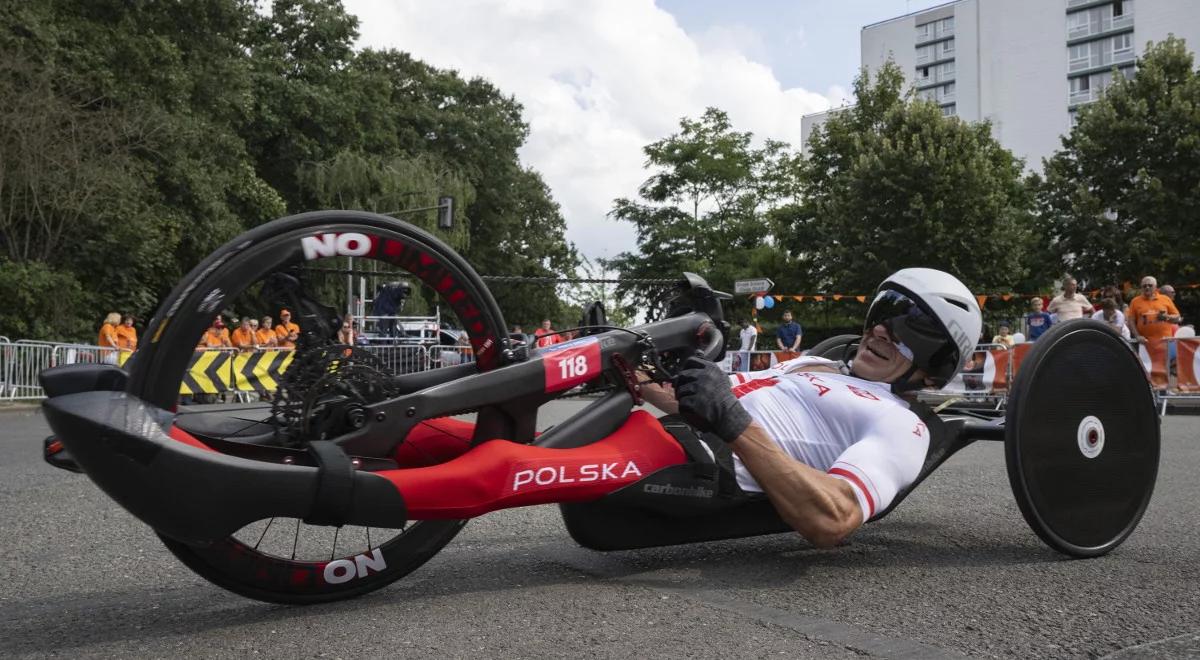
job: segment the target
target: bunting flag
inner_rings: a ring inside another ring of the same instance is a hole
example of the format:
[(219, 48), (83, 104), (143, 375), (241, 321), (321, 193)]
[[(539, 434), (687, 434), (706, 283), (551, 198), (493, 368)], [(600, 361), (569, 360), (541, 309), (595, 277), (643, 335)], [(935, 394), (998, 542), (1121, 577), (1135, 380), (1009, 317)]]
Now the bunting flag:
[[(777, 302), (783, 302), (789, 299), (798, 302), (803, 302), (807, 299), (817, 302), (823, 302), (827, 300), (839, 301), (845, 298), (852, 298), (861, 303), (866, 303), (868, 296), (861, 294), (844, 294), (838, 293), (816, 294), (773, 294), (759, 293), (746, 296), (751, 300), (771, 299)], [(1014, 299), (1020, 300), (1038, 298), (1048, 298), (1048, 294), (1012, 293), (989, 293), (975, 295), (980, 307), (984, 307), (989, 299), (1000, 300), (1008, 302)], [(1101, 289), (1083, 293), (1093, 301), (1097, 300), (1102, 293)], [(1177, 289), (1195, 289), (1200, 288), (1200, 283), (1175, 285)], [(1128, 288), (1131, 283), (1125, 282), (1123, 286)]]

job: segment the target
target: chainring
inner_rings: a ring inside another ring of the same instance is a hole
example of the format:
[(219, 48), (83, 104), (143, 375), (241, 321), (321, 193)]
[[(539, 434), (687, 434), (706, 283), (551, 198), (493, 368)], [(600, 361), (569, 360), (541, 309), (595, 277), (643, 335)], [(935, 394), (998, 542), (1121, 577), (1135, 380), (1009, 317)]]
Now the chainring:
[(336, 436), (353, 429), (365, 422), (361, 417), (361, 410), (367, 406), (399, 395), (399, 388), (384, 362), (372, 353), (361, 348), (342, 344), (333, 344), (300, 350), (285, 373), (272, 404), (272, 415), (276, 425), (277, 438), (284, 446), (301, 447), (310, 442)]

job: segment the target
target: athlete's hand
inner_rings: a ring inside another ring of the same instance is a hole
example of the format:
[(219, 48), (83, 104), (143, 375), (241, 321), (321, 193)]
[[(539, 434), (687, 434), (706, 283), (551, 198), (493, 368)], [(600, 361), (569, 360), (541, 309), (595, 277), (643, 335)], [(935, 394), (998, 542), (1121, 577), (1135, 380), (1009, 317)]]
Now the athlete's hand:
[(678, 402), (680, 413), (689, 424), (703, 431), (713, 433), (726, 442), (733, 442), (753, 420), (732, 393), (728, 377), (713, 362), (697, 357), (691, 357), (684, 364), (674, 381), (675, 396)]

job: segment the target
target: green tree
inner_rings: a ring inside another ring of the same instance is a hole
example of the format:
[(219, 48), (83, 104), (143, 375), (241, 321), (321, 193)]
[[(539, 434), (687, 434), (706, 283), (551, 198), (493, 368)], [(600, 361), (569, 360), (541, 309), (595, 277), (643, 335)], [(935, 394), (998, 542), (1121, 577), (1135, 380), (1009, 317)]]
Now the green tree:
[[(703, 274), (715, 288), (730, 287), (737, 276), (754, 275), (753, 264), (772, 260), (776, 250), (770, 243), (764, 215), (779, 196), (787, 146), (772, 140), (757, 148), (752, 145), (752, 133), (735, 131), (726, 113), (711, 107), (697, 120), (683, 118), (679, 132), (644, 147), (648, 168), (654, 172), (638, 191), (640, 200), (616, 199), (609, 217), (634, 224), (637, 232), (638, 253), (621, 253), (607, 263), (627, 279), (677, 278), (684, 270)], [(629, 296), (630, 306), (655, 312), (662, 309), (664, 286), (634, 283), (620, 286), (619, 294)]]
[(1162, 43), (1149, 45), (1137, 64), (1136, 76), (1126, 81), (1119, 76), (1100, 100), (1079, 109), (1077, 126), (1062, 141), (1063, 147), (1045, 162), (1045, 179), (1037, 198), (1055, 251), (1065, 269), (1094, 284), (1133, 280), (1150, 273), (1162, 280), (1195, 281), (1200, 274), (1200, 114), (1200, 73), (1181, 39), (1170, 37)]
[(1033, 240), (1032, 195), (1022, 173), (1022, 163), (991, 136), (989, 123), (968, 124), (954, 117), (943, 117), (937, 105), (904, 95), (902, 71), (889, 60), (872, 79), (865, 67), (854, 83), (857, 105), (834, 112), (809, 138), (807, 158), (795, 163), (798, 201), (773, 215), (780, 241), (813, 279), (812, 288), (847, 293), (869, 293), (885, 276), (903, 267), (922, 266), (938, 268), (957, 274), (970, 288), (1007, 288), (1031, 275), (1026, 258)]
[[(205, 0), (149, 3), (118, 0), (52, 0), (34, 3), (0, 3), (0, 256), (5, 276), (23, 272), (45, 292), (78, 289), (80, 294), (65, 312), (33, 304), (3, 319), (34, 315), (23, 325), (0, 325), (0, 334), (18, 335), (68, 327), (89, 328), (69, 338), (88, 339), (97, 320), (109, 310), (149, 315), (158, 299), (200, 260), (239, 232), (286, 213), (335, 206), (390, 211), (434, 204), (437, 196), (448, 193), (458, 198), (458, 227), (445, 237), (484, 274), (547, 276), (572, 274), (578, 257), (565, 238), (565, 220), (539, 175), (520, 164), (518, 152), (528, 133), (520, 104), (483, 79), (467, 80), (394, 51), (353, 51), (358, 22), (335, 0), (276, 0), (261, 14), (252, 0)], [(556, 316), (563, 304), (552, 285), (496, 292), (514, 316)], [(406, 218), (429, 227), (434, 215)], [(6, 287), (19, 280), (2, 276)]]

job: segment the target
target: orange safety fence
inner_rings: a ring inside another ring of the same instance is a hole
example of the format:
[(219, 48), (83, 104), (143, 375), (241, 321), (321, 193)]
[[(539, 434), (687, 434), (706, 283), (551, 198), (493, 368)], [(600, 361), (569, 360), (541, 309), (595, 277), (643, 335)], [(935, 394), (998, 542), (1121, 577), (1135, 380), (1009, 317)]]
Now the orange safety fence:
[(1196, 363), (1200, 355), (1200, 339), (1180, 338), (1173, 338), (1177, 345), (1175, 381), (1170, 390), (1177, 393), (1200, 393), (1200, 364)]
[(1139, 343), (1137, 347), (1137, 352), (1143, 367), (1149, 376), (1152, 387), (1156, 390), (1165, 390), (1169, 389), (1170, 379), (1168, 368), (1168, 339), (1154, 339)]

